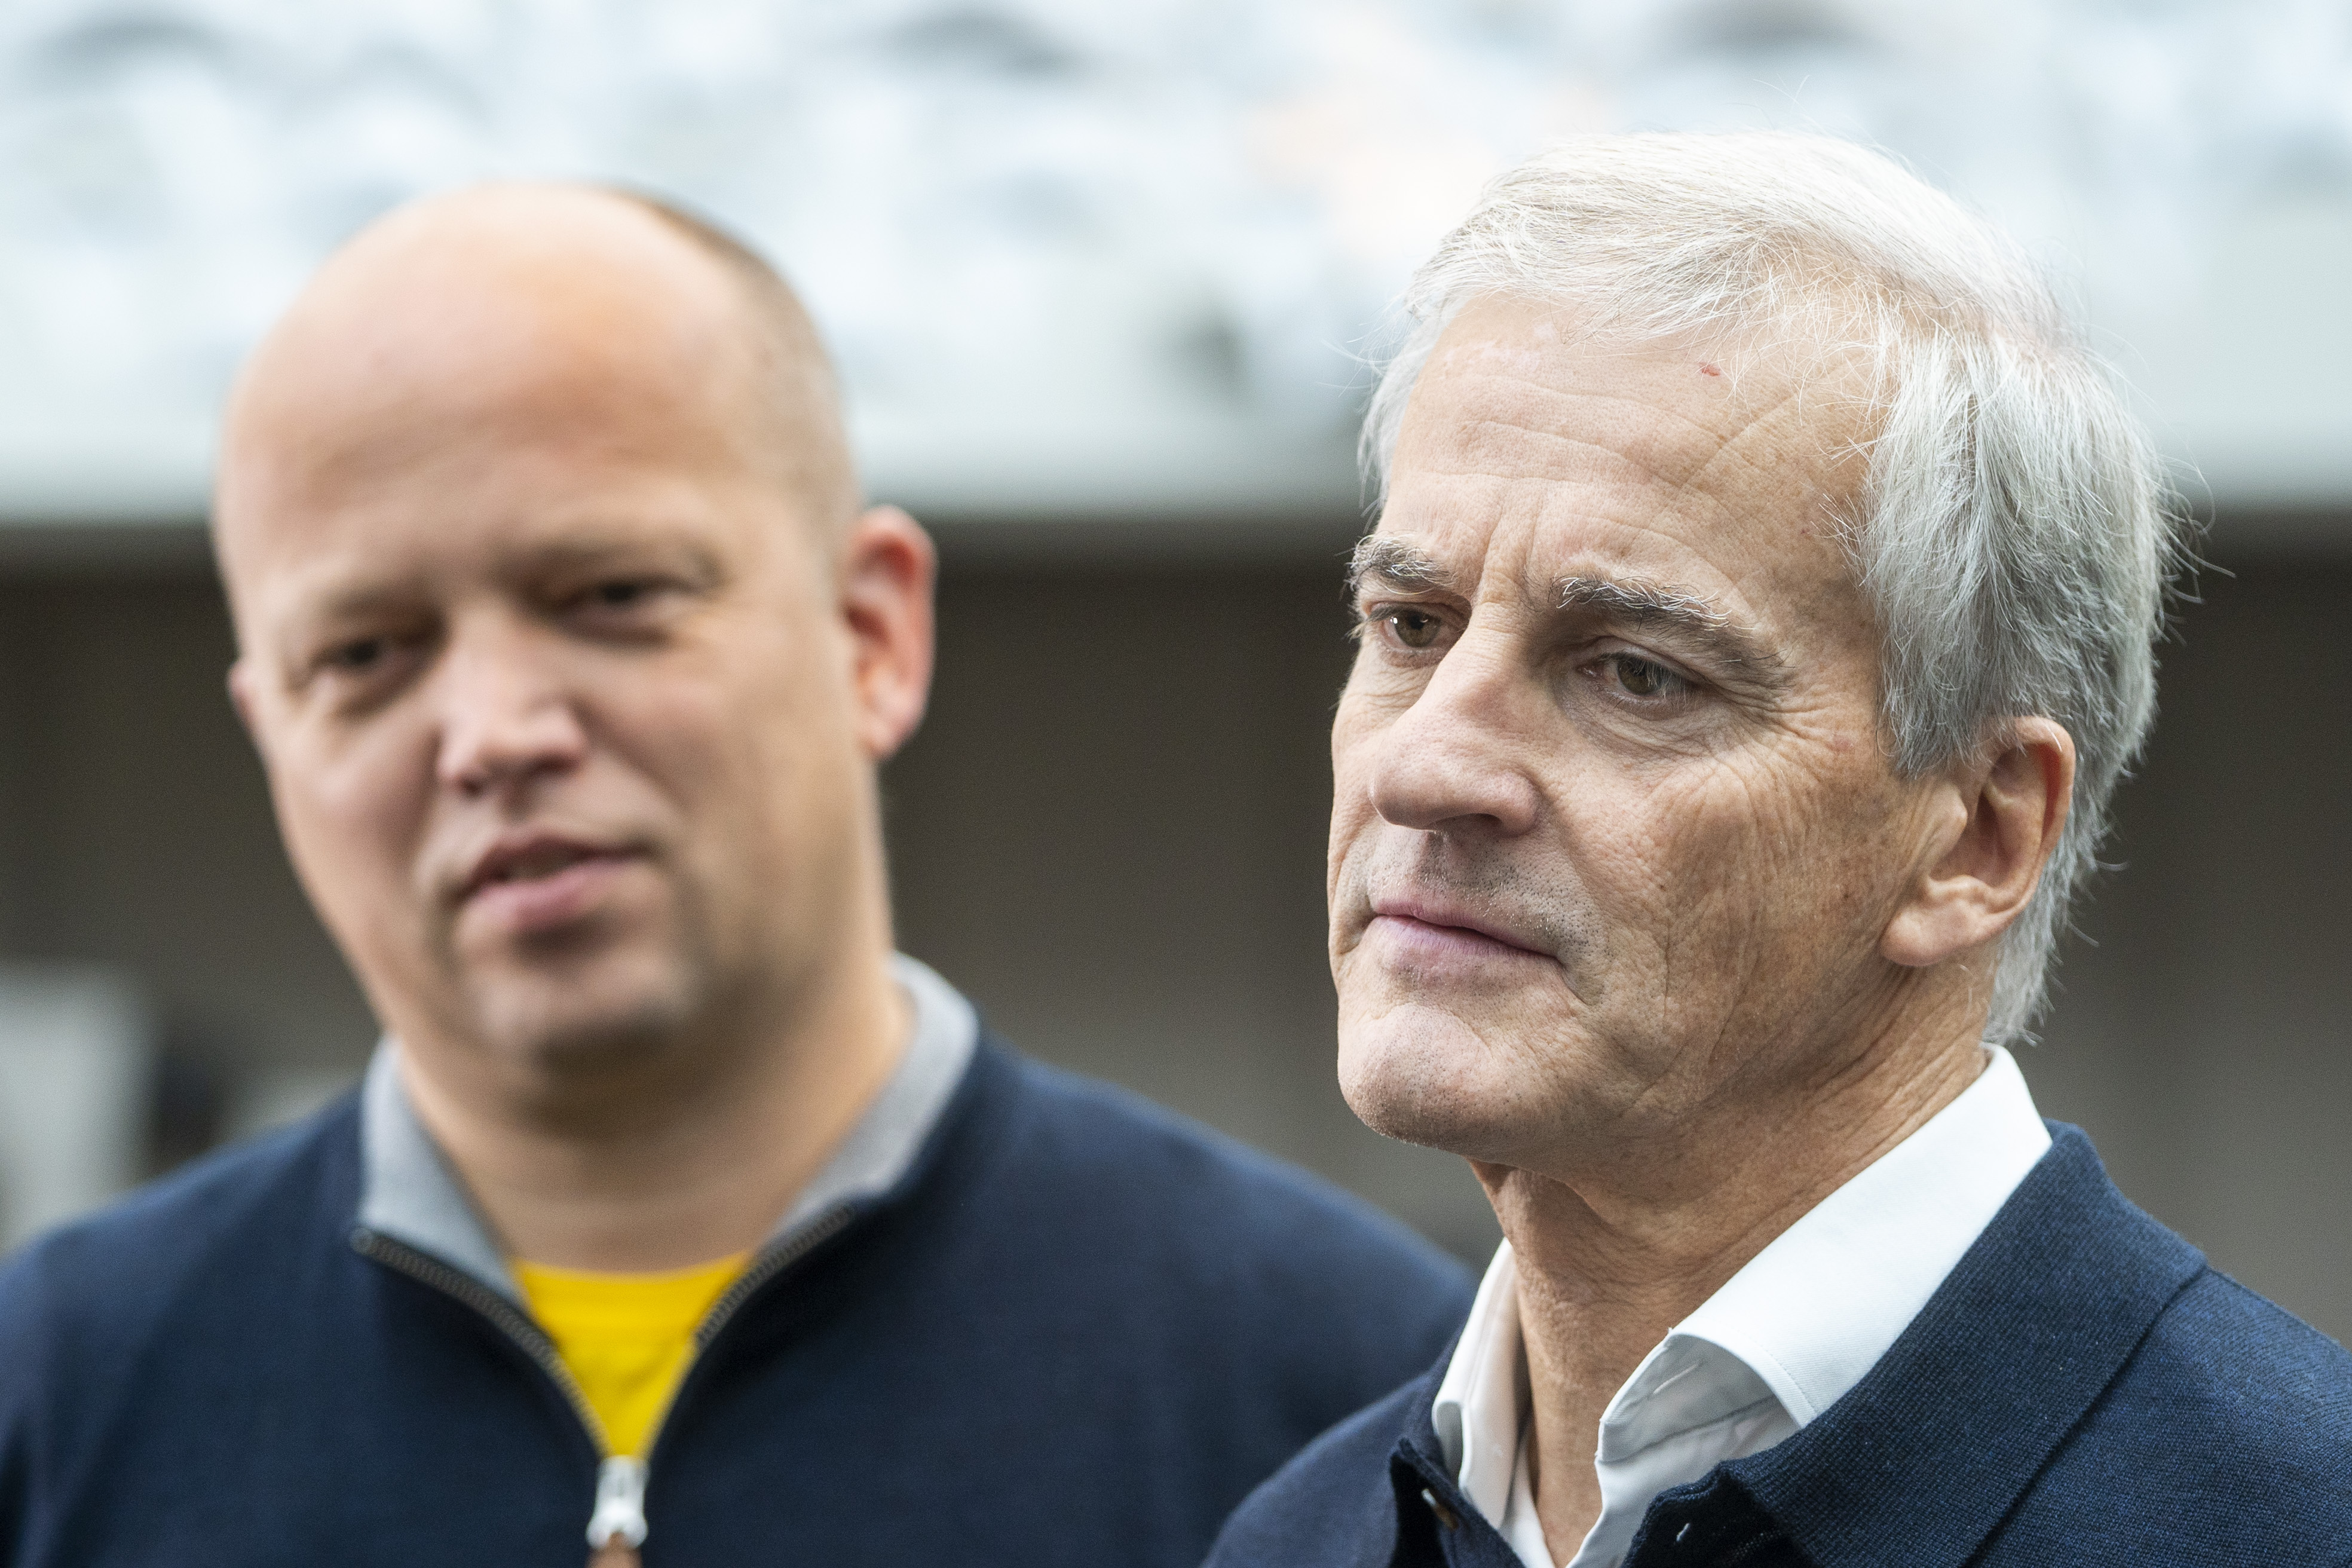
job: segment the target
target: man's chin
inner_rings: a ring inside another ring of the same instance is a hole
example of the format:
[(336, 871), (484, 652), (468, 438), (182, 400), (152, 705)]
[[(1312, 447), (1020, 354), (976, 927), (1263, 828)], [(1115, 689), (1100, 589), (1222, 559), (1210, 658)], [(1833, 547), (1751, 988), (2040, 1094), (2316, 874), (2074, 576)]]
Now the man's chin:
[(692, 1027), (697, 1011), (686, 986), (605, 974), (595, 981), (570, 981), (542, 976), (503, 976), (472, 986), (469, 1001), (480, 1037), (494, 1054), (524, 1072), (568, 1079), (646, 1067), (665, 1057)]
[(1339, 1075), (1343, 1096), (1360, 1120), (1383, 1136), (1486, 1162), (1512, 1163), (1527, 1144), (1525, 1083), (1515, 1094), (1512, 1067), (1460, 1021), (1433, 1009), (1412, 1008), (1392, 1011), (1375, 1020), (1341, 1026)]

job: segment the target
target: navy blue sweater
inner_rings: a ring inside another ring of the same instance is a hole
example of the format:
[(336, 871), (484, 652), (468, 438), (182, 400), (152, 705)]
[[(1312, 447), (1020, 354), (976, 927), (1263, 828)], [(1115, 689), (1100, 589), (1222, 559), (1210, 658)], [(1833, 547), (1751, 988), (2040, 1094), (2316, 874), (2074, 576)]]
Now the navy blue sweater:
[[(1746, 1568), (1995, 1568), (2242, 1564), (2247, 1568), (2352, 1563), (2352, 1355), (2208, 1266), (2197, 1251), (2122, 1198), (2079, 1130), (2053, 1123), (2054, 1144), (1883, 1360), (1827, 1412), (1783, 1442), (1658, 1496), (1631, 1546), (1624, 1568), (1739, 1563)], [(1430, 1416), (1444, 1359), (1435, 1368), (1326, 1436), (1248, 1500), (1221, 1536), (1209, 1568), (1520, 1568), (1512, 1549), (1462, 1496), (1445, 1470)]]
[[(695, 1363), (651, 1457), (646, 1568), (769, 1563), (1194, 1568), (1225, 1512), (1311, 1436), (1425, 1363), (1460, 1325), (1469, 1297), (1464, 1271), (1397, 1226), (1341, 1194), (1116, 1091), (1041, 1068), (987, 1044), (900, 1184), (757, 1290)], [(0, 1561), (16, 1568), (464, 1563), (580, 1568), (599, 1458), (580, 1419), (541, 1365), (476, 1309), (353, 1248), (360, 1176), (358, 1118), (348, 1103), (310, 1124), (216, 1159), (35, 1247), (0, 1275)]]

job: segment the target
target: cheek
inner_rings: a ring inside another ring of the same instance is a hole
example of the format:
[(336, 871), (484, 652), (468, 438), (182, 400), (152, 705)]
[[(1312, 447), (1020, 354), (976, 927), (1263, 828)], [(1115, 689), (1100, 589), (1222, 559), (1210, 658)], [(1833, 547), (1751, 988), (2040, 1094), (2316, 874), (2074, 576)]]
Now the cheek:
[(431, 894), (419, 871), (434, 807), (430, 749), (411, 733), (369, 733), (333, 747), (297, 737), (272, 756), (268, 773), (272, 797), (289, 858), (314, 909), (371, 989), (375, 976), (391, 973), (418, 974), (429, 964)]
[(1334, 798), (1330, 814), (1327, 851), (1327, 892), (1336, 892), (1340, 885), (1349, 856), (1354, 852), (1375, 816), (1360, 786), (1353, 787), (1345, 773), (1335, 774)]
[(764, 793), (790, 790), (809, 750), (823, 746), (838, 725), (827, 709), (824, 651), (775, 629), (786, 617), (779, 613), (732, 616), (683, 647), (645, 662), (625, 661), (581, 683), (593, 697), (606, 739), (666, 795), (734, 817), (756, 812)]
[(629, 764), (660, 799), (655, 809), (669, 817), (697, 870), (694, 881), (722, 906), (790, 904), (773, 898), (777, 889), (803, 884), (830, 839), (849, 835), (862, 763), (845, 686), (828, 679), (822, 651), (772, 639), (756, 647), (736, 647), (724, 660), (686, 662), (634, 689), (625, 706), (610, 709), (616, 743), (626, 748)]
[(1376, 816), (1371, 805), (1367, 771), (1368, 742), (1371, 727), (1361, 698), (1352, 684), (1343, 697), (1334, 721), (1331, 742), (1333, 792), (1327, 852), (1327, 896), (1338, 893), (1347, 859)]
[(356, 877), (373, 885), (405, 880), (426, 827), (434, 795), (433, 761), (429, 745), (412, 725), (392, 724), (370, 730), (338, 746), (298, 745), (274, 784), (288, 841), (304, 863), (331, 862), (337, 872), (329, 892)]
[(1889, 801), (1874, 781), (1861, 777), (1856, 754), (1826, 751), (1821, 756), (1746, 758), (1659, 792), (1649, 822), (1655, 847), (1654, 894), (1662, 902), (1662, 951), (1682, 973), (1685, 991), (1745, 986), (1759, 976), (1817, 976), (1867, 942), (1860, 933), (1882, 916)]
[(610, 689), (599, 698), (595, 712), (603, 740), (624, 756), (632, 769), (653, 783), (662, 795), (682, 802), (710, 795), (724, 799), (730, 781), (743, 771), (746, 754), (754, 750), (765, 726), (740, 698), (707, 679), (653, 680)]

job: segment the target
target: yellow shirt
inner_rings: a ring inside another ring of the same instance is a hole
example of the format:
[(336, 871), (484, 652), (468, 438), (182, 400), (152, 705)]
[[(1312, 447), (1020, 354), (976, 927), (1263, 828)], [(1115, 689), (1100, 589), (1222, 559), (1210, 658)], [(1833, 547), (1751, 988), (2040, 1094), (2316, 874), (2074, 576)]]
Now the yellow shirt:
[(724, 1290), (740, 1275), (751, 1255), (744, 1253), (686, 1269), (645, 1274), (585, 1272), (516, 1261), (513, 1272), (540, 1325), (544, 1328), (602, 1425), (611, 1455), (639, 1458), (691, 1360), (694, 1331)]

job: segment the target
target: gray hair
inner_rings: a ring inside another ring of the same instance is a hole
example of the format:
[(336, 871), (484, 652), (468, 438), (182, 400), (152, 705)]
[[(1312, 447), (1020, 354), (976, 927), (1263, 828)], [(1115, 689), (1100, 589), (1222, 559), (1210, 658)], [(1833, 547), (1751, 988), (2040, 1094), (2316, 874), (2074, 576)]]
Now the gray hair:
[(1779, 132), (1585, 136), (1564, 142), (1499, 176), (1414, 278), (1403, 300), (1408, 330), (1382, 367), (1362, 434), (1362, 458), (1381, 495), (1414, 381), (1447, 325), (1472, 300), (1502, 295), (1571, 307), (1591, 334), (1636, 342), (1704, 334), (1748, 342), (1804, 340), (1860, 357), (1873, 374), (1873, 427), (1858, 516), (1840, 519), (1858, 580), (1882, 629), (1882, 717), (1895, 767), (1912, 777), (1999, 745), (2013, 720), (2041, 714), (2063, 724), (2076, 743), (2077, 774), (2068, 819), (2032, 900), (2003, 936), (1985, 1034), (1993, 1042), (2024, 1037), (2042, 1003), (2051, 958), (2074, 891), (2095, 868), (2113, 791), (2143, 743), (2156, 708), (2153, 645), (2183, 545), (2179, 511), (2159, 458), (2036, 268), (2010, 239), (1877, 153), (1830, 138)]

